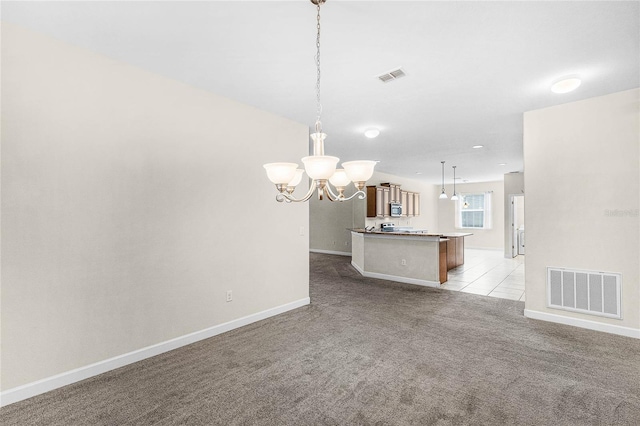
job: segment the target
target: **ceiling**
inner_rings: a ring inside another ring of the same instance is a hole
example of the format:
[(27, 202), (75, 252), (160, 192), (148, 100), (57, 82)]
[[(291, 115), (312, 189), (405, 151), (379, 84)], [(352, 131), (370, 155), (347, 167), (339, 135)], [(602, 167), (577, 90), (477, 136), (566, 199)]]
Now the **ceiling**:
[[(457, 165), (457, 176), (468, 182), (500, 180), (504, 173), (523, 170), (522, 138), (523, 112), (633, 88), (640, 86), (640, 3), (603, 1), (421, 2), (328, 0), (321, 12), (322, 119), (328, 155), (339, 156), (343, 161), (359, 159), (380, 160), (377, 170), (430, 183), (440, 183), (441, 161), (447, 161), (447, 179), (451, 181), (451, 165)], [(313, 126), (316, 116), (315, 93), (315, 7), (306, 0), (289, 1), (137, 2), (2, 2), (2, 19), (171, 78)], [(550, 92), (550, 83), (563, 76), (577, 74), (584, 80), (576, 91), (563, 95)], [(382, 84), (376, 76), (402, 65), (407, 77)], [(369, 127), (379, 127), (381, 135), (369, 140), (362, 133)], [(297, 157), (272, 159), (276, 161), (298, 161)]]

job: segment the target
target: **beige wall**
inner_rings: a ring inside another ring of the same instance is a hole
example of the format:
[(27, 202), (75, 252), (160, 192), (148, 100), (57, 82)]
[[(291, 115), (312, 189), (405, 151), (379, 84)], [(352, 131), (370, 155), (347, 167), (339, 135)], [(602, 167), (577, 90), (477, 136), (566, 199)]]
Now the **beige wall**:
[[(355, 200), (340, 202), (332, 202), (326, 199), (321, 201), (317, 199), (317, 195), (313, 195), (309, 203), (310, 241), (310, 249), (347, 254), (351, 254), (351, 236), (349, 228), (364, 227), (364, 218), (358, 214), (362, 205), (362, 201)], [(351, 186), (352, 188), (347, 189), (346, 195), (349, 196), (355, 192), (355, 187)]]
[[(503, 206), (504, 214), (504, 256), (507, 258), (513, 258), (512, 253), (513, 235), (511, 229), (510, 215), (511, 213), (511, 195), (524, 195), (524, 173), (508, 173), (504, 175), (504, 208)], [(524, 208), (521, 215), (525, 216)]]
[[(639, 268), (640, 220), (638, 214), (640, 196), (639, 151), (639, 88), (609, 95), (524, 113), (524, 151), (526, 194), (526, 312), (540, 312), (575, 319), (636, 329), (640, 328), (640, 299)], [(549, 266), (622, 273), (623, 320), (610, 319), (546, 308), (546, 268)], [(606, 213), (618, 210), (622, 213), (613, 215)]]
[[(307, 154), (308, 127), (3, 23), (2, 28), (2, 374), (1, 388), (5, 390), (294, 301), (308, 297), (308, 204), (280, 204), (275, 201), (276, 190), (267, 179), (261, 164), (271, 161), (295, 161)], [(226, 290), (233, 290), (233, 302), (225, 302)]]
[(438, 209), (438, 232), (442, 233), (453, 232), (469, 232), (474, 234), (465, 238), (465, 248), (503, 249), (504, 245), (504, 209), (503, 205), (504, 191), (504, 186), (502, 181), (477, 183), (456, 184), (456, 191), (458, 194), (473, 193), (480, 193), (492, 191), (492, 225), (491, 229), (457, 229), (455, 226), (455, 202), (450, 199), (453, 192), (453, 185), (445, 185), (446, 192), (449, 198), (444, 200), (437, 199)]
[[(361, 228), (365, 226), (377, 226), (386, 220), (380, 218), (366, 219), (366, 200), (354, 200), (341, 203), (325, 201), (320, 201), (314, 196), (310, 203), (310, 249), (313, 250), (341, 252), (347, 254), (351, 253), (351, 235), (347, 228)], [(393, 221), (396, 225), (433, 230), (437, 228), (437, 186), (380, 172), (375, 172), (366, 185), (378, 185), (385, 182), (390, 182), (400, 184), (404, 190), (421, 193), (421, 216), (406, 218), (389, 218), (385, 221)], [(348, 194), (352, 194), (354, 190), (350, 188)]]

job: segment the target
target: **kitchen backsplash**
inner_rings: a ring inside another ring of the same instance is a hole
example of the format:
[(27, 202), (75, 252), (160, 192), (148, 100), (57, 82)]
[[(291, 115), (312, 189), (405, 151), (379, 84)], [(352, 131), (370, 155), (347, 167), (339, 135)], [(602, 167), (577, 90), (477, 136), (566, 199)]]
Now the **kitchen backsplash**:
[(385, 219), (379, 218), (367, 218), (365, 221), (365, 226), (368, 227), (375, 226), (377, 230), (380, 228), (380, 224), (383, 223), (389, 222), (393, 223), (397, 226), (407, 227), (412, 225), (412, 218), (400, 217), (390, 217)]

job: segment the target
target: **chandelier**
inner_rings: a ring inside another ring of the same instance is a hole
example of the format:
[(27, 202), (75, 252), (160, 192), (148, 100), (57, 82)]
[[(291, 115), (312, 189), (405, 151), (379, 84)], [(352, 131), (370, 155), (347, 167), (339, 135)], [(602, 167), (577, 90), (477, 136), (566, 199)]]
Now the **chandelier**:
[[(342, 169), (336, 169), (339, 158), (325, 155), (324, 150), (324, 141), (327, 135), (322, 132), (320, 93), (320, 7), (327, 0), (310, 0), (317, 8), (316, 66), (317, 70), (316, 90), (317, 110), (317, 116), (315, 124), (315, 132), (310, 135), (313, 142), (313, 155), (302, 158), (304, 169), (298, 169), (298, 164), (281, 162), (264, 164), (268, 178), (274, 183), (279, 192), (276, 196), (277, 202), (307, 202), (317, 188), (318, 199), (323, 200), (325, 196), (331, 201), (346, 201), (358, 196), (359, 200), (366, 198), (366, 194), (363, 190), (367, 180), (371, 178), (376, 162), (363, 160), (359, 161), (351, 161), (342, 163)], [(296, 187), (302, 180), (304, 172), (312, 179), (308, 193), (298, 200), (292, 195)], [(347, 198), (344, 194), (345, 189), (352, 181), (357, 190), (354, 194)], [(331, 185), (335, 187), (337, 194), (332, 190)]]

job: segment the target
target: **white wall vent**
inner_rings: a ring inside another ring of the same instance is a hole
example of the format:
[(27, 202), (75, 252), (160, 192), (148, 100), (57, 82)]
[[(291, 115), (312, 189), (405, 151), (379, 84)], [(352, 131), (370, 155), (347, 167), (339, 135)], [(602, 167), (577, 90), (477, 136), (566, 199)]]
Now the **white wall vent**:
[(547, 287), (548, 307), (558, 309), (612, 318), (622, 319), (621, 304), (621, 284), (622, 276), (618, 273), (610, 273), (576, 270), (563, 268), (547, 267)]
[(389, 82), (402, 77), (406, 76), (406, 74), (404, 70), (400, 67), (382, 74), (376, 77), (381, 81), (385, 83)]

